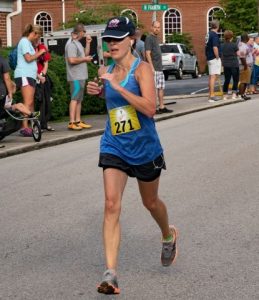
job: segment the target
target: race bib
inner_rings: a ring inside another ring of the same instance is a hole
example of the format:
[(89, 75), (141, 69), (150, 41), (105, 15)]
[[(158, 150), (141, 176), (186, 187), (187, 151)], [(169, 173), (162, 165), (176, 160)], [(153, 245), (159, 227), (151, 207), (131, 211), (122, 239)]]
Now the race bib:
[(141, 128), (137, 114), (135, 108), (130, 105), (120, 107), (109, 110), (109, 115), (112, 135), (118, 135), (127, 133), (141, 129)]

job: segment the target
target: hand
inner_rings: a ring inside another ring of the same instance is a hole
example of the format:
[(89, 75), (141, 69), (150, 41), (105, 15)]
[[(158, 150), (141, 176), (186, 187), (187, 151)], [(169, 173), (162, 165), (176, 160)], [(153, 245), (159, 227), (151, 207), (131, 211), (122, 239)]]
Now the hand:
[(102, 86), (99, 86), (97, 80), (93, 81), (89, 81), (87, 85), (87, 93), (90, 95), (98, 95), (100, 94), (102, 90)]
[(38, 51), (38, 55), (41, 56), (41, 55), (46, 53), (46, 49), (41, 49)]
[(117, 90), (120, 88), (120, 84), (119, 83), (115, 78), (114, 74), (108, 73), (103, 74), (100, 78), (103, 80), (105, 80), (109, 81), (109, 82), (114, 89)]
[(91, 43), (92, 41), (92, 39), (90, 35), (86, 35), (86, 43)]
[(45, 83), (46, 79), (44, 76), (38, 75), (38, 77), (41, 83)]
[(91, 55), (89, 55), (85, 57), (85, 61), (87, 62), (91, 62), (93, 58)]

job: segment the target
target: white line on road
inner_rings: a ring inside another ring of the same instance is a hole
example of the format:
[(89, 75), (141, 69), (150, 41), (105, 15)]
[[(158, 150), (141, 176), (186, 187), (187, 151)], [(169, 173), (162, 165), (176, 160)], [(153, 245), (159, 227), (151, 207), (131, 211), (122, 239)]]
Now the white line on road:
[(193, 95), (204, 90), (208, 90), (208, 87), (202, 89), (200, 89), (191, 93), (191, 95)]

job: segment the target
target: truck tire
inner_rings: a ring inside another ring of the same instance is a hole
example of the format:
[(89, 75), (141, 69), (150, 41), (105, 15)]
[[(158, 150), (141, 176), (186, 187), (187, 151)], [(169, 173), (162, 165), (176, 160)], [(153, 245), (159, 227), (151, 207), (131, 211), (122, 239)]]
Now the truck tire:
[(192, 72), (192, 78), (198, 78), (199, 73), (198, 64), (195, 65), (195, 70), (193, 74)]
[(175, 79), (182, 80), (183, 78), (183, 66), (181, 62), (180, 61), (179, 67), (175, 76), (177, 78)]

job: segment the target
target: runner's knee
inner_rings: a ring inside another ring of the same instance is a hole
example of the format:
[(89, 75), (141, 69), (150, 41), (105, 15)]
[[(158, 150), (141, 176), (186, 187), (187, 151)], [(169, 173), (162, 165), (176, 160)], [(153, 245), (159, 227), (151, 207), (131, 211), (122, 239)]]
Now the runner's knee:
[(116, 196), (109, 194), (111, 195), (106, 195), (105, 204), (105, 212), (109, 214), (119, 214), (121, 209), (121, 206), (120, 199)]

